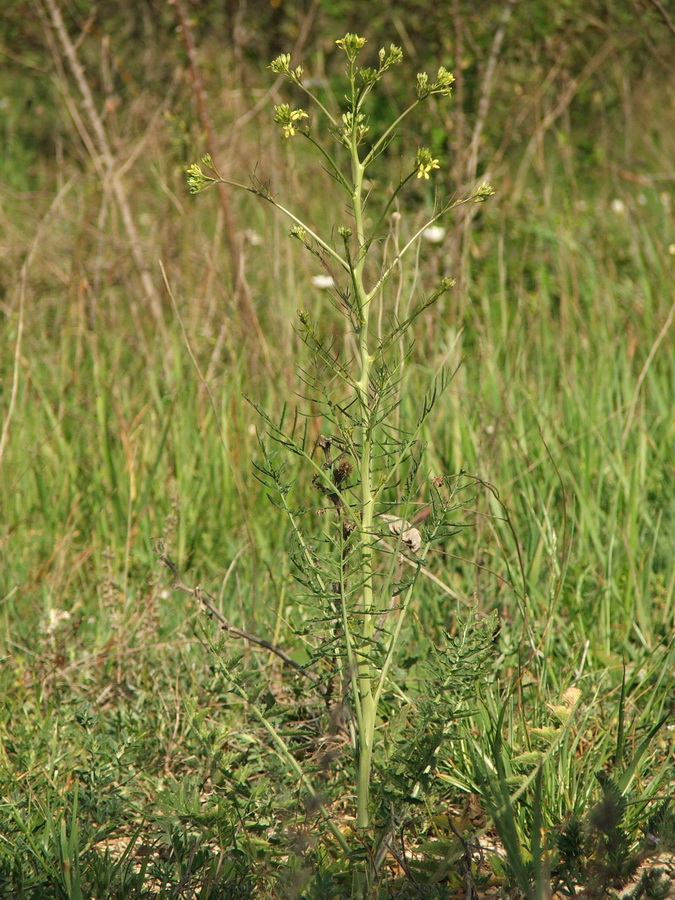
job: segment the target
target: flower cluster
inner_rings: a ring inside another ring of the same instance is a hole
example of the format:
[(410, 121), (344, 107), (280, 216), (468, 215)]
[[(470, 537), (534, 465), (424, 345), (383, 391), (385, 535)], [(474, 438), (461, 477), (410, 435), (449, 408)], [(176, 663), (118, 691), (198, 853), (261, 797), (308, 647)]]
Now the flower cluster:
[(383, 47), (379, 50), (378, 55), (381, 73), (385, 71), (394, 64), (402, 60), (403, 54), (402, 49), (396, 45), (392, 44), (391, 43), (388, 54)]
[(186, 170), (188, 175), (187, 182), (190, 193), (197, 193), (205, 189), (219, 180), (211, 157), (208, 153), (201, 158), (201, 163), (211, 169), (215, 175), (210, 175), (204, 172), (199, 164), (195, 163), (190, 165)]
[(483, 202), (495, 193), (494, 189), (492, 187), (487, 181), (481, 184), (476, 192), (474, 199), (474, 202)]
[(307, 233), (305, 228), (298, 225), (294, 225), (290, 231), (290, 236), (294, 238), (299, 240), (300, 242), (305, 243), (307, 238)]
[(417, 73), (417, 94), (419, 99), (422, 100), (432, 94), (438, 94), (442, 96), (449, 96), (451, 91), (451, 87), (455, 79), (453, 74), (447, 71), (446, 67), (440, 66), (437, 73), (436, 81), (432, 83), (429, 82), (429, 77), (427, 73)]
[(415, 165), (417, 173), (417, 178), (429, 180), (430, 172), (435, 169), (440, 169), (439, 160), (432, 158), (431, 152), (426, 148), (419, 148), (416, 155)]
[(393, 65), (397, 63), (402, 59), (403, 55), (401, 48), (393, 44), (391, 44), (388, 52), (383, 48), (379, 49), (378, 56), (379, 64), (377, 69), (368, 67), (359, 67), (358, 74), (365, 86), (371, 86), (378, 82), (386, 71)]
[(304, 70), (301, 65), (294, 70), (290, 68), (290, 54), (286, 53), (282, 53), (270, 63), (269, 68), (276, 74), (285, 76), (297, 83), (301, 83)]
[(366, 43), (366, 39), (351, 33), (347, 33), (343, 38), (336, 41), (336, 44), (342, 49), (343, 49), (350, 61), (354, 61), (358, 53)]
[(304, 118), (308, 118), (308, 114), (303, 109), (296, 109), (292, 110), (288, 104), (282, 104), (274, 107), (275, 112), (274, 117), (274, 121), (281, 124), (283, 128), (284, 136), (288, 138), (294, 135), (299, 122)]

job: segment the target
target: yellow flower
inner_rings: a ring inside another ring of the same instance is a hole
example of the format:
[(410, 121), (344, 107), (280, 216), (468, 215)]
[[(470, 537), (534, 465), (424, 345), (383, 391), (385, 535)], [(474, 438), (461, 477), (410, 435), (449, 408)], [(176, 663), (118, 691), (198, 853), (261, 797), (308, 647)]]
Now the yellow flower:
[(418, 165), (417, 178), (419, 179), (423, 178), (428, 180), (430, 176), (429, 174), (431, 170), (440, 168), (438, 159), (432, 159), (425, 163), (421, 163)]
[(290, 112), (289, 119), (287, 122), (283, 123), (283, 131), (286, 138), (293, 136), (296, 132), (295, 123), (304, 118), (308, 118), (308, 114), (304, 111), (300, 109), (297, 109)]
[(296, 126), (299, 121), (304, 118), (308, 118), (308, 114), (304, 110), (300, 109), (291, 110), (288, 104), (282, 104), (274, 107), (275, 110), (274, 121), (282, 125), (284, 135), (287, 139), (296, 133)]

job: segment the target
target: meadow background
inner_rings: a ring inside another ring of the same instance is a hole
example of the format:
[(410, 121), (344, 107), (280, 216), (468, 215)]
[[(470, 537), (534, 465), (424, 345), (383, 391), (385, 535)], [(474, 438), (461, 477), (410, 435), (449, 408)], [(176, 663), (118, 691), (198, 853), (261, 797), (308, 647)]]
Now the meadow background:
[[(374, 127), (413, 96), (415, 72), (446, 65), (457, 77), (452, 100), (425, 105), (424, 114), (393, 143), (381, 163), (382, 179), (398, 181), (402, 157), (424, 142), (442, 162), (437, 182), (451, 193), (488, 179), (497, 192), (489, 202), (451, 219), (440, 242), (425, 241), (395, 289), (404, 305), (449, 275), (457, 286), (417, 324), (399, 415), (412, 420), (430, 378), (442, 365), (457, 372), (424, 429), (428, 470), (475, 476), (461, 498), (464, 529), (432, 555), (394, 679), (393, 721), (402, 697), (425, 696), (421, 666), (436, 646), (452, 646), (472, 618), (498, 611), (500, 624), (490, 676), (437, 758), (403, 843), (420, 847), (411, 872), (387, 870), (372, 896), (460, 896), (466, 882), (454, 831), (491, 833), (490, 795), (506, 784), (523, 787), (501, 832), (515, 834), (515, 850), (472, 873), (477, 887), (519, 885), (518, 860), (532, 866), (535, 831), (549, 840), (555, 873), (556, 835), (603, 803), (602, 772), (623, 798), (605, 831), (624, 835), (620, 860), (640, 858), (648, 834), (664, 848), (675, 830), (663, 802), (671, 796), (675, 690), (675, 418), (673, 414), (675, 281), (675, 16), (656, 0), (393, 3), (389, 10), (352, 2), (110, 3), (8, 0), (0, 27), (0, 616), (0, 897), (345, 897), (314, 841), (321, 824), (229, 685), (219, 660), (236, 658), (257, 701), (284, 725), (309, 769), (328, 725), (275, 657), (220, 630), (158, 563), (155, 541), (161, 539), (186, 584), (207, 588), (230, 623), (281, 646), (302, 663), (308, 658), (307, 617), (292, 571), (285, 523), (255, 476), (260, 420), (248, 399), (277, 415), (284, 404), (307, 410), (296, 370), (307, 354), (295, 331), (297, 308), (309, 309), (327, 332), (338, 325), (329, 294), (311, 283), (322, 271), (268, 206), (226, 190), (190, 197), (184, 169), (208, 150), (224, 173), (245, 184), (252, 173), (326, 234), (341, 221), (341, 199), (300, 140), (284, 141), (272, 120), (274, 102), (295, 102), (265, 66), (280, 51), (292, 52), (330, 103), (341, 101), (342, 62), (333, 41), (349, 30), (365, 35), (373, 52), (393, 41), (404, 49), (404, 66), (371, 116)], [(349, 829), (350, 750), (344, 747), (324, 780), (336, 817)], [(417, 182), (398, 205), (400, 236), (411, 235), (433, 208), (433, 183)], [(476, 759), (493, 753), (495, 728), (504, 737), (505, 780), (480, 779)], [(315, 506), (310, 473), (288, 460), (297, 503)], [(401, 724), (394, 747), (382, 750), (382, 781), (413, 736)], [(581, 691), (572, 719), (565, 712), (570, 687)], [(598, 868), (576, 879), (599, 890)], [(610, 849), (587, 853), (610, 866)], [(535, 783), (532, 766), (544, 758), (543, 777)]]

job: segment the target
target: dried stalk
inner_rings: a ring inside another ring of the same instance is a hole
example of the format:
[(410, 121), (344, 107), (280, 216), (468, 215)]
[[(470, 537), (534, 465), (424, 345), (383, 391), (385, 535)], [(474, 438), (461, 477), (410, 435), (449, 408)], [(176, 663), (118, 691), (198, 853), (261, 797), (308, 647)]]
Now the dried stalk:
[(157, 540), (155, 547), (159, 561), (172, 572), (173, 578), (172, 588), (192, 596), (212, 616), (216, 619), (223, 630), (269, 651), (277, 656), (288, 666), (309, 679), (315, 683), (319, 681), (316, 674), (305, 668), (294, 660), (282, 649), (263, 638), (253, 634), (232, 624), (215, 606), (213, 597), (199, 586), (191, 587), (183, 582), (180, 578), (177, 565), (164, 553), (162, 542)]
[(514, 7), (518, 0), (506, 0), (498, 28), (494, 35), (488, 61), (482, 81), (480, 98), (478, 106), (477, 115), (473, 130), (466, 169), (467, 182), (471, 182), (476, 178), (480, 141), (489, 111), (497, 62), (501, 51), (507, 26)]
[[(506, 0), (497, 30), (495, 32), (482, 81), (476, 119), (472, 129), (468, 153), (465, 153), (464, 140), (465, 119), (463, 109), (459, 112), (458, 125), (459, 129), (458, 140), (462, 142), (458, 149), (458, 162), (456, 168), (458, 191), (462, 191), (475, 180), (477, 173), (480, 143), (489, 111), (497, 62), (500, 55), (508, 23), (517, 0)], [(465, 239), (469, 231), (471, 222), (477, 211), (475, 204), (469, 204), (458, 209), (454, 230), (451, 254), (455, 270), (453, 273), (458, 285), (457, 295), (461, 298), (466, 277), (466, 268), (469, 242)], [(463, 45), (463, 32), (458, 0), (454, 0), (453, 17), (457, 47), (455, 56), (459, 59), (458, 53)], [(458, 99), (463, 100), (463, 79), (461, 69), (459, 73)], [(489, 181), (489, 175), (486, 170), (484, 177)]]
[[(566, 89), (559, 98), (555, 106), (545, 114), (531, 138), (521, 160), (514, 182), (512, 193), (512, 201), (518, 203), (522, 197), (524, 191), (526, 178), (531, 162), (546, 133), (571, 104), (581, 88), (591, 76), (617, 48), (616, 38), (610, 38), (590, 60), (576, 78), (571, 79)], [(627, 39), (626, 47), (638, 40), (636, 36), (632, 36)]]
[(75, 180), (70, 180), (60, 190), (52, 202), (49, 209), (37, 229), (21, 268), (18, 287), (18, 313), (17, 332), (14, 351), (14, 360), (12, 380), (8, 406), (0, 435), (0, 467), (1, 469), (5, 451), (8, 444), (10, 427), (17, 401), (20, 377), (20, 369), (25, 319), (25, 296), (29, 270), (37, 248), (41, 241), (46, 226), (73, 185)]
[[(269, 348), (252, 301), (249, 289), (243, 274), (243, 257), (240, 236), (233, 216), (229, 187), (220, 181), (218, 187), (220, 203), (224, 218), (229, 252), (235, 303), (243, 326), (241, 335), (254, 334), (269, 373), (271, 373)], [(218, 166), (218, 155), (214, 129), (207, 102), (207, 96), (197, 59), (197, 55), (189, 20), (182, 0), (169, 0), (170, 5), (174, 6), (179, 24), (179, 29), (187, 55), (191, 78), (191, 86), (198, 117), (203, 130), (206, 150)]]
[(667, 11), (659, 1), (660, 0), (648, 0), (656, 9), (660, 15), (664, 23), (673, 35), (675, 38), (675, 25), (668, 15)]
[[(102, 176), (104, 189), (111, 191), (118, 205), (128, 239), (131, 254), (158, 330), (166, 346), (170, 343), (159, 293), (150, 275), (149, 269), (143, 257), (140, 239), (122, 181), (116, 167), (115, 158), (102, 120), (97, 110), (92, 93), (83, 68), (78, 58), (76, 49), (65, 26), (62, 15), (56, 0), (43, 0), (55, 31), (61, 48), (81, 94), (83, 108), (91, 127), (95, 149), (102, 163), (102, 168), (94, 153), (92, 157), (99, 172)], [(93, 147), (87, 146), (90, 153)]]

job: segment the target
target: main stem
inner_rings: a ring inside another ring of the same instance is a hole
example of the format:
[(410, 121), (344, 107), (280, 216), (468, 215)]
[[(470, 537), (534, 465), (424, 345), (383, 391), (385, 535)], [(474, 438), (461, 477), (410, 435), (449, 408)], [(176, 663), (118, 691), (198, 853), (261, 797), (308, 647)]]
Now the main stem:
[(365, 168), (359, 157), (357, 131), (357, 106), (353, 82), (353, 126), (350, 148), (352, 163), (353, 191), (352, 199), (358, 251), (353, 271), (353, 284), (358, 313), (359, 376), (357, 385), (361, 422), (360, 428), (361, 534), (362, 555), (361, 559), (363, 634), (363, 646), (358, 649), (358, 687), (361, 712), (358, 734), (357, 828), (367, 828), (369, 824), (369, 792), (376, 718), (376, 704), (373, 692), (373, 673), (367, 656), (374, 627), (374, 615), (372, 530), (374, 509), (372, 482), (372, 434), (369, 384), (372, 359), (369, 350), (369, 307), (372, 299), (364, 287), (363, 276), (367, 251), (363, 220), (363, 179)]

